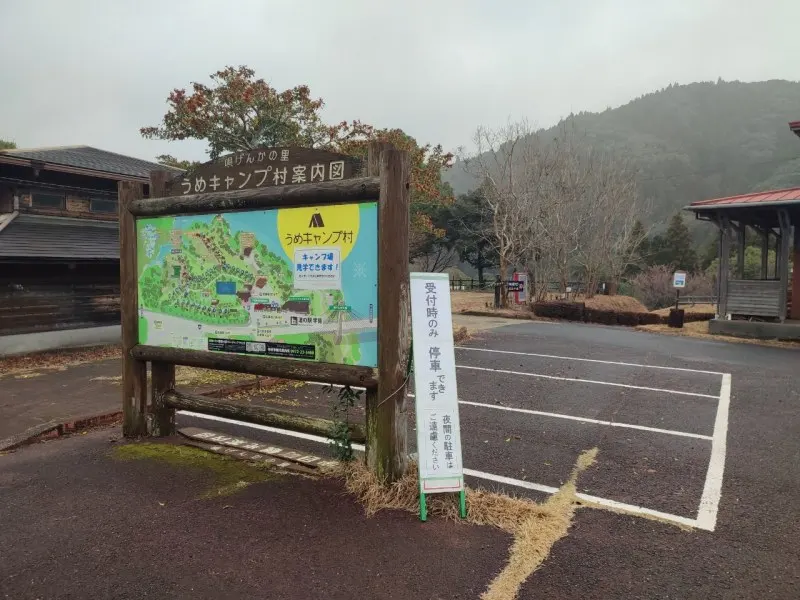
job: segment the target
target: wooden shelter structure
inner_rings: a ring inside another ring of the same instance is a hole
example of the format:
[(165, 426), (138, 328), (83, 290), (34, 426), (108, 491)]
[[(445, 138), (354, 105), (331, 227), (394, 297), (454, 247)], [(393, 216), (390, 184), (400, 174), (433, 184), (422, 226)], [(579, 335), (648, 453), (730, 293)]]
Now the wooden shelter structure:
[[(711, 327), (715, 332), (756, 337), (800, 339), (800, 277), (795, 272), (800, 258), (800, 187), (695, 202), (685, 208), (695, 213), (697, 219), (714, 222), (720, 230), (720, 242), (718, 282), (719, 300), (717, 317)], [(745, 278), (745, 258), (746, 242), (754, 233), (760, 238), (761, 260), (759, 278)], [(770, 259), (770, 250), (774, 250), (774, 258)], [(792, 276), (792, 263), (796, 268)], [(736, 262), (731, 264), (732, 254)]]
[[(709, 325), (710, 332), (749, 337), (791, 339), (800, 340), (800, 274), (796, 271), (800, 260), (800, 188), (789, 188), (694, 202), (685, 209), (695, 213), (696, 218), (714, 222), (720, 230), (718, 285), (719, 298), (717, 316)], [(760, 237), (761, 259), (759, 277), (745, 279), (745, 254), (749, 230)], [(789, 122), (790, 130), (800, 137), (800, 121)], [(730, 263), (733, 247), (736, 248), (736, 264), (732, 267)], [(774, 247), (774, 264), (770, 265), (770, 251)]]

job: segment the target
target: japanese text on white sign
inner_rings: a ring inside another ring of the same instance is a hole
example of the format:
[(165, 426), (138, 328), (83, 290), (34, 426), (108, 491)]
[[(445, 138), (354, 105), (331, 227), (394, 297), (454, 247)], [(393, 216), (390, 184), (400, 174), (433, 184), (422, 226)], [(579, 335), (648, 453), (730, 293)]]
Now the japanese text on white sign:
[(411, 273), (410, 280), (417, 428), (419, 459), (419, 474), (422, 493), (455, 492), (463, 490), (463, 469), (462, 464), (455, 364), (449, 282), (448, 274), (430, 273)]

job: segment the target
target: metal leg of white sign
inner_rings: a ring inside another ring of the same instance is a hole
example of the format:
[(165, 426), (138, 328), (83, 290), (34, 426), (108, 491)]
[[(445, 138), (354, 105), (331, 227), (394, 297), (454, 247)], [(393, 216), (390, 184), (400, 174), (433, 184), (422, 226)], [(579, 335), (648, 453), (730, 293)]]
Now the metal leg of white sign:
[[(466, 504), (466, 494), (464, 486), (462, 484), (462, 488), (459, 494), (459, 514), (461, 519), (466, 519), (467, 515)], [(420, 520), (424, 523), (427, 519), (427, 512), (426, 495), (424, 491), (422, 491), (422, 483), (420, 483)]]

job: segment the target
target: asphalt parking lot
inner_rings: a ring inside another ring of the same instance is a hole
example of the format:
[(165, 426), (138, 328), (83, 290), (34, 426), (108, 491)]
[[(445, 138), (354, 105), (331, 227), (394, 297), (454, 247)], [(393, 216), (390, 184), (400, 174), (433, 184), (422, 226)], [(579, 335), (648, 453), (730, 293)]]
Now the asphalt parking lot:
[[(554, 491), (568, 476), (581, 450), (598, 447), (598, 462), (579, 479), (579, 493), (600, 508), (580, 510), (569, 536), (557, 544), (547, 562), (525, 585), (522, 597), (583, 598), (716, 598), (800, 598), (800, 554), (795, 543), (800, 530), (800, 512), (797, 501), (800, 477), (800, 386), (796, 380), (800, 351), (655, 335), (619, 328), (533, 322), (487, 329), (456, 351), (464, 466), (469, 484), (540, 498)], [(179, 425), (195, 425), (320, 453), (320, 440), (179, 414)], [(319, 386), (308, 386), (300, 395), (319, 411), (325, 402)]]

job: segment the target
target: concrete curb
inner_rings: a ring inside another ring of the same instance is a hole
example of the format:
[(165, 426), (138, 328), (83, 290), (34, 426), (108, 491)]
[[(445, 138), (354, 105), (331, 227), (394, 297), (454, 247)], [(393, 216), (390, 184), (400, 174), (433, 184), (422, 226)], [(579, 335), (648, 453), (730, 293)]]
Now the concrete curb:
[(122, 411), (80, 418), (64, 422), (51, 421), (27, 429), (21, 433), (0, 441), (0, 452), (9, 451), (27, 445), (48, 439), (52, 439), (71, 434), (84, 430), (112, 424), (122, 420)]
[[(0, 441), (0, 452), (11, 451), (23, 446), (76, 433), (80, 431), (113, 424), (121, 421), (123, 417), (122, 411), (114, 411), (114, 412), (91, 416), (83, 417), (63, 422), (53, 420), (31, 427), (20, 433), (4, 439)], [(220, 398), (232, 393), (249, 390), (258, 386), (259, 382), (254, 381), (236, 384), (211, 390), (200, 394), (212, 398)]]

